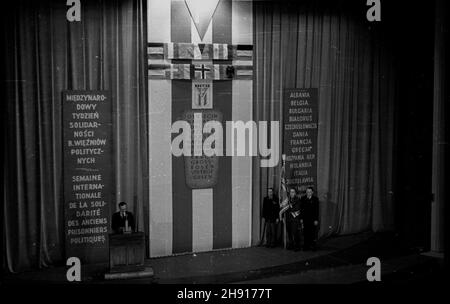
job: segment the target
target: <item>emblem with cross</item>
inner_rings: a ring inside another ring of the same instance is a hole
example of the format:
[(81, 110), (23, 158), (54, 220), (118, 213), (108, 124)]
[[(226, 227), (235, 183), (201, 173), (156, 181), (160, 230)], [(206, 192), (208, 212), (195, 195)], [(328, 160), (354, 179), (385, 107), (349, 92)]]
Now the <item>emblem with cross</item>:
[[(195, 65), (194, 68), (194, 74), (199, 71), (201, 76), (200, 79), (206, 79), (206, 72), (210, 72), (211, 70), (212, 69), (208, 67), (203, 64), (199, 65)], [(197, 78), (196, 76), (195, 78)]]

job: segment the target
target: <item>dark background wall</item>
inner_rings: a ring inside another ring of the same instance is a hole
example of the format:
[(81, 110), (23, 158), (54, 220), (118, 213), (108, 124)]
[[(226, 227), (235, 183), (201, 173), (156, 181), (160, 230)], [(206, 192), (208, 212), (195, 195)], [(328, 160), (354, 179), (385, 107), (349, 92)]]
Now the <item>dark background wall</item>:
[[(365, 19), (364, 25), (379, 37), (379, 43), (383, 43), (382, 49), (394, 57), (396, 76), (395, 80), (396, 84), (394, 131), (394, 184), (391, 195), (393, 196), (395, 217), (395, 230), (412, 246), (422, 247), (429, 251), (431, 226), (432, 177), (433, 121), (435, 29), (435, 1), (422, 2), (401, 0), (397, 1), (381, 1), (381, 22), (367, 22), (365, 13), (368, 8), (365, 1), (353, 0), (351, 1), (338, 1), (340, 7), (345, 6), (346, 12), (353, 15), (355, 19)], [(321, 1), (321, 5), (336, 5), (336, 2), (328, 4), (328, 1)]]
[(394, 116), (394, 185), (390, 194), (394, 199), (395, 225), (396, 230), (409, 244), (428, 250), (430, 246), (432, 188), (433, 110), (435, 26), (435, 1), (422, 2), (401, 0), (397, 1), (381, 1), (381, 22), (370, 22), (365, 18), (368, 7), (365, 0), (335, 1), (322, 0), (320, 1), (305, 1), (313, 6), (326, 7), (337, 7), (343, 10), (379, 38), (378, 43), (385, 44), (380, 48), (394, 57), (396, 94)]
[(383, 1), (382, 27), (390, 37), (391, 44), (395, 53), (398, 75), (397, 79), (396, 130), (395, 164), (395, 185), (393, 193), (395, 204), (395, 220), (397, 231), (415, 246), (429, 250), (430, 236), (432, 163), (433, 101), (434, 19), (434, 1), (428, 2), (424, 5), (417, 5), (409, 1)]

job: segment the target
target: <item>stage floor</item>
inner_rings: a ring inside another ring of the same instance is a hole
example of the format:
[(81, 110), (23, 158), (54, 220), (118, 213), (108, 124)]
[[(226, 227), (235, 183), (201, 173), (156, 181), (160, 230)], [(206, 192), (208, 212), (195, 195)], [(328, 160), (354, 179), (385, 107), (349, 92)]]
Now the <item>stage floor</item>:
[[(317, 251), (303, 251), (297, 252), (286, 250), (280, 247), (274, 248), (256, 247), (225, 250), (150, 259), (146, 260), (146, 264), (152, 267), (155, 277), (105, 281), (103, 275), (107, 268), (107, 264), (82, 266), (82, 283), (97, 284), (169, 284), (178, 283), (187, 284), (232, 283), (282, 284), (291, 283), (357, 283), (366, 281), (366, 262), (369, 257), (377, 257), (381, 260), (382, 278), (389, 278), (393, 281), (413, 279), (419, 275), (429, 275), (438, 268), (436, 259), (423, 255), (420, 248), (410, 247), (395, 234), (391, 233), (371, 233), (367, 232), (352, 235), (333, 237), (322, 240)], [(36, 283), (66, 283), (66, 267), (53, 267), (45, 269), (18, 274), (11, 274), (4, 276), (3, 282), (7, 284)]]

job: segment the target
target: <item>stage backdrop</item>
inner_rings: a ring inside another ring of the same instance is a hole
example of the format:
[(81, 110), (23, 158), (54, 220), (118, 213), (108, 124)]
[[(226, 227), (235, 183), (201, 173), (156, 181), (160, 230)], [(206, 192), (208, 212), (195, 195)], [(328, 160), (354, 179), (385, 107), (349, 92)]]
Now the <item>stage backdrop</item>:
[[(300, 1), (296, 2), (278, 1), (256, 1), (254, 5), (255, 33), (255, 67), (254, 120), (285, 120), (282, 114), (287, 101), (283, 99), (283, 90), (287, 88), (318, 88), (317, 175), (317, 194), (320, 200), (320, 235), (354, 233), (367, 230), (379, 231), (393, 229), (393, 178), (395, 79), (393, 53), (389, 47), (390, 43), (383, 35), (382, 29), (371, 24), (361, 15), (365, 4), (354, 1)], [(255, 158), (253, 169), (254, 232), (256, 237), (260, 225), (256, 216), (267, 187), (279, 188), (281, 168), (259, 168), (259, 159)]]
[[(149, 105), (150, 243), (150, 257), (181, 253), (205, 251), (214, 249), (243, 247), (251, 245), (251, 158), (222, 156), (206, 158), (175, 157), (171, 151), (171, 124), (178, 119), (192, 121), (192, 113), (202, 113), (204, 120), (236, 121), (241, 120), (246, 122), (252, 119), (252, 76), (251, 71), (253, 34), (252, 5), (251, 1), (236, 1), (224, 0), (218, 1), (148, 0)], [(236, 66), (234, 74), (226, 71), (228, 66)]]

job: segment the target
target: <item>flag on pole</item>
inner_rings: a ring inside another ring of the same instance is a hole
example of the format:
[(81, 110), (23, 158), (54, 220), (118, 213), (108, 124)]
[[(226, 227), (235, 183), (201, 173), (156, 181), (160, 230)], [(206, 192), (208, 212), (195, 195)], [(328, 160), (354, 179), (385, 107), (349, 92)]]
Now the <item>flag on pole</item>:
[(289, 198), (288, 191), (285, 180), (285, 166), (286, 156), (284, 153), (282, 156), (282, 166), (280, 176), (280, 191), (279, 189), (280, 197), (280, 218), (282, 218), (283, 226), (283, 244), (285, 249), (287, 246), (287, 238), (286, 223), (285, 216), (284, 214), (287, 209), (289, 209)]
[(282, 156), (282, 165), (280, 177), (281, 177), (280, 188), (280, 193), (281, 205), (282, 209), (280, 212), (280, 214), (283, 210), (288, 204), (288, 193), (286, 184), (285, 179), (285, 162), (286, 156), (284, 153)]

